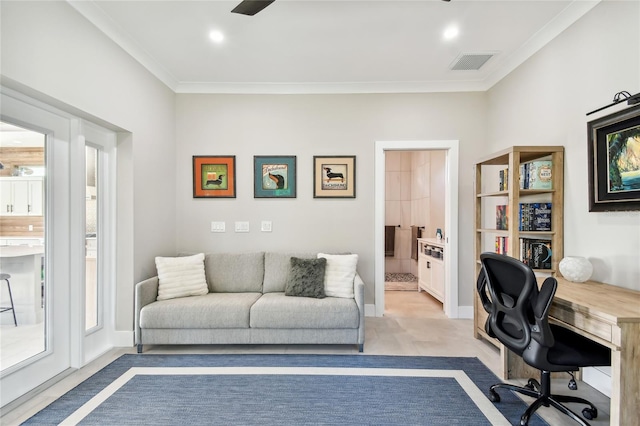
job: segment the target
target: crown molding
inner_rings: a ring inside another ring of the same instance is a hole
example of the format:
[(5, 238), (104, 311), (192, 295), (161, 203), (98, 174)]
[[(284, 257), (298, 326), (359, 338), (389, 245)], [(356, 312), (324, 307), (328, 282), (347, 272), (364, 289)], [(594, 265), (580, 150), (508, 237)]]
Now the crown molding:
[(174, 92), (182, 94), (322, 94), (407, 93), (430, 93), (487, 91), (601, 2), (603, 0), (575, 0), (516, 51), (501, 60), (500, 67), (481, 80), (411, 81), (368, 82), (287, 82), (283, 83), (261, 82), (181, 82), (161, 65), (137, 43), (92, 0), (66, 0), (72, 7), (113, 41)]
[(133, 40), (133, 38), (116, 23), (92, 0), (67, 0), (67, 3), (109, 38), (173, 91), (175, 92), (178, 85), (178, 80), (169, 72), (163, 67), (149, 54)]
[(513, 71), (542, 48), (567, 29), (598, 4), (602, 1), (600, 0), (576, 0), (571, 3), (559, 14), (541, 29), (523, 45), (504, 59), (500, 67), (488, 76), (484, 81), (486, 89), (488, 90)]

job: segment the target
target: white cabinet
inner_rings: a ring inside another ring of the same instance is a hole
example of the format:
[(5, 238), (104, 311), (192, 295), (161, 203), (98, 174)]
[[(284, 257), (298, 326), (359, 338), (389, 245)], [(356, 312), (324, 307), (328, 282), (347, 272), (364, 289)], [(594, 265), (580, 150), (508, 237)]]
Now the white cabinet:
[(0, 177), (0, 215), (5, 216), (43, 216), (43, 181), (42, 177), (25, 178), (26, 177)]
[(418, 242), (418, 291), (426, 291), (440, 301), (444, 303), (444, 289), (445, 285), (444, 264), (444, 243), (435, 239), (429, 238), (420, 238)]

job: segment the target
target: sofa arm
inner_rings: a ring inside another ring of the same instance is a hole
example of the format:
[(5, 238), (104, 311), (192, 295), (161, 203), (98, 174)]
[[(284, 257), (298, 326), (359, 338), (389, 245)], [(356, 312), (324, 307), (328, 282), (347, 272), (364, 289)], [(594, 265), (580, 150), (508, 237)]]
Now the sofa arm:
[(156, 301), (158, 293), (158, 277), (153, 277), (136, 284), (135, 289), (135, 345), (142, 345), (140, 323), (140, 313), (143, 307), (151, 303)]
[(357, 272), (354, 281), (354, 298), (358, 307), (360, 319), (359, 318), (358, 341), (359, 351), (362, 352), (364, 343), (365, 317), (364, 289), (364, 282)]

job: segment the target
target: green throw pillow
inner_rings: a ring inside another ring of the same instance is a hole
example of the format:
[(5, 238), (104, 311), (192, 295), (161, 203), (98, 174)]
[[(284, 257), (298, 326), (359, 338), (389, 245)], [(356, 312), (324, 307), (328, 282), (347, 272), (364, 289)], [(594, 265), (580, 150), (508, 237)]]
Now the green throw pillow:
[(292, 296), (320, 298), (325, 298), (324, 285), (324, 279), (326, 263), (326, 259), (322, 258), (318, 259), (303, 259), (295, 257), (291, 257), (290, 262), (291, 267), (285, 285), (285, 296)]

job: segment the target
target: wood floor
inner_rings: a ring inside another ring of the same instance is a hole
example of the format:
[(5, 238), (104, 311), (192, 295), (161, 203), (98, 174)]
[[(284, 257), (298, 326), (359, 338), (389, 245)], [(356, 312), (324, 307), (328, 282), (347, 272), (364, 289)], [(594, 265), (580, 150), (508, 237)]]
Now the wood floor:
[[(367, 317), (365, 327), (365, 355), (467, 356), (476, 357), (497, 374), (500, 361), (498, 351), (490, 344), (473, 338), (472, 320), (448, 320), (442, 310), (442, 304), (427, 294), (409, 291), (386, 291), (385, 296), (386, 309), (384, 317)], [(11, 404), (10, 411), (1, 413), (0, 425), (17, 425), (96, 372), (123, 353), (136, 353), (134, 348), (115, 348), (83, 368), (70, 374), (55, 384), (17, 405)], [(205, 345), (201, 346), (145, 346), (145, 353), (293, 353), (358, 354), (356, 346), (276, 345)], [(599, 418), (588, 423), (594, 426), (609, 425), (609, 398), (580, 381), (578, 392), (567, 389), (568, 375), (567, 380), (555, 379), (551, 390), (555, 393), (578, 395), (590, 400), (599, 408)], [(551, 408), (542, 408), (539, 412), (551, 426), (574, 425), (578, 424)], [(575, 405), (571, 409), (579, 413), (583, 407)]]

